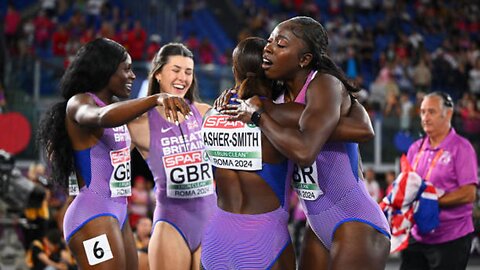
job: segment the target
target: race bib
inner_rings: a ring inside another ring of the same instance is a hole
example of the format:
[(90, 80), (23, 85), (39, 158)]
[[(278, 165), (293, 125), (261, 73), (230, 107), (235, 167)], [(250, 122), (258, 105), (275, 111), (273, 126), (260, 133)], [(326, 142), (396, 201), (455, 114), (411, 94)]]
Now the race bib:
[(109, 260), (113, 258), (113, 254), (106, 234), (102, 234), (102, 235), (83, 241), (84, 250), (88, 260), (89, 265), (93, 266), (98, 264)]
[(188, 199), (202, 197), (210, 195), (214, 193), (213, 176), (213, 169), (201, 150), (171, 155), (162, 157), (166, 175), (166, 180), (167, 197), (181, 199)]
[(69, 177), (69, 195), (71, 196), (75, 196), (79, 194), (79, 188), (77, 179), (75, 174), (71, 174)]
[(294, 189), (300, 198), (306, 200), (312, 201), (318, 199), (323, 193), (318, 184), (318, 176), (316, 162), (314, 162), (311, 166), (302, 168), (295, 164), (294, 166), (292, 178), (292, 185)]
[(110, 180), (110, 185), (111, 197), (131, 196), (131, 184), (130, 149), (127, 147), (119, 150), (111, 151), (110, 154), (111, 163), (113, 167), (113, 171)]
[(246, 124), (240, 121), (228, 121), (229, 116), (225, 115), (210, 115), (204, 121), (202, 127), (202, 135), (205, 148), (211, 163), (218, 168), (253, 171), (262, 169), (261, 129), (252, 124)]

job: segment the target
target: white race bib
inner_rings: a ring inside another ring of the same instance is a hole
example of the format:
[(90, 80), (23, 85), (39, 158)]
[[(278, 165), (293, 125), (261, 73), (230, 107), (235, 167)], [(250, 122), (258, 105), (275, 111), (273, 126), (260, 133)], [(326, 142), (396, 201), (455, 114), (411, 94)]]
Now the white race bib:
[(88, 261), (91, 266), (107, 261), (113, 258), (113, 254), (106, 234), (102, 234), (102, 235), (83, 241), (84, 250), (87, 256)]
[(212, 115), (205, 118), (202, 127), (202, 135), (205, 148), (211, 163), (218, 168), (253, 171), (262, 169), (261, 129), (252, 124), (246, 124), (240, 121), (228, 121), (229, 116), (225, 115)]
[(119, 150), (111, 151), (110, 154), (111, 163), (113, 167), (113, 171), (110, 180), (110, 185), (111, 197), (131, 196), (131, 184), (130, 149), (127, 147)]
[(69, 177), (69, 196), (75, 196), (79, 194), (79, 187), (77, 179), (75, 174), (71, 174)]
[(200, 150), (190, 152), (164, 156), (163, 160), (166, 176), (166, 180), (167, 197), (182, 199), (188, 199), (202, 197), (210, 195), (214, 193), (213, 176), (213, 170), (208, 160), (204, 159), (204, 153)]
[(300, 198), (306, 200), (312, 201), (318, 199), (323, 193), (318, 184), (318, 177), (316, 161), (310, 166), (302, 168), (295, 164), (292, 177), (292, 185), (294, 189), (297, 193)]

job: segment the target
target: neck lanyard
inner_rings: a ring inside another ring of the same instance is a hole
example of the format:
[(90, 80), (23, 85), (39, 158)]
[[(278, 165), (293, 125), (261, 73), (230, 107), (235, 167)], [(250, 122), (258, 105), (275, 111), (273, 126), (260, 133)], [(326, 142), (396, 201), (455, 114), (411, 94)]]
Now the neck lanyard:
[[(424, 178), (424, 179), (428, 181), (432, 172), (432, 171), (436, 164), (438, 160), (442, 155), (444, 151), (443, 149), (439, 149), (434, 158), (431, 162), (426, 175)], [(416, 171), (417, 169), (420, 158), (423, 154), (425, 151), (425, 145), (426, 144), (422, 143), (422, 146), (419, 152), (416, 154), (413, 166), (413, 170)]]

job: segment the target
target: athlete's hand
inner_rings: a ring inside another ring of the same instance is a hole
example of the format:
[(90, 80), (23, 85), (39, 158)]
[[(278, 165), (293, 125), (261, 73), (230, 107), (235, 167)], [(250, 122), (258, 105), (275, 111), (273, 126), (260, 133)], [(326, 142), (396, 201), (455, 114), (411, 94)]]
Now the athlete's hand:
[(214, 102), (213, 108), (218, 111), (221, 111), (228, 103), (229, 105), (230, 100), (235, 93), (236, 95), (237, 91), (234, 89), (225, 89), (221, 94)]
[(187, 120), (189, 116), (194, 114), (191, 111), (189, 106), (182, 97), (175, 96), (167, 93), (158, 93), (157, 96), (157, 104), (164, 107), (165, 115), (167, 117), (168, 121), (172, 122), (178, 125), (179, 122), (178, 117), (178, 112), (184, 115)]
[(250, 123), (252, 115), (255, 111), (261, 110), (263, 108), (263, 104), (261, 100), (258, 96), (254, 96), (246, 100), (234, 98), (231, 99), (238, 104), (229, 104), (225, 105), (225, 109), (220, 111), (221, 113), (232, 116), (228, 120), (235, 121), (241, 121), (245, 123)]

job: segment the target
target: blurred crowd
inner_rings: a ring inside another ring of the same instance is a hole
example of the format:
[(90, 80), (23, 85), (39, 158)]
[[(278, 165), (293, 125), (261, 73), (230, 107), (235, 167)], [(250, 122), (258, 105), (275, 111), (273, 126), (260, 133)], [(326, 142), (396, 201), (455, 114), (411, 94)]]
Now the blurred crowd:
[[(385, 126), (390, 125), (392, 129), (411, 133), (420, 132), (419, 107), (424, 94), (434, 91), (446, 91), (456, 100), (454, 125), (457, 131), (471, 141), (476, 151), (480, 152), (480, 1), (462, 1), (421, 0), (409, 1), (379, 0), (294, 0), (260, 1), (235, 1), (244, 18), (239, 24), (243, 27), (236, 37), (237, 41), (249, 36), (265, 37), (280, 20), (299, 14), (310, 16), (322, 22), (328, 30), (330, 54), (350, 79), (360, 85), (362, 90), (358, 95), (359, 100), (365, 105), (372, 119), (380, 118)], [(30, 16), (25, 16), (26, 10), (18, 10), (14, 1), (9, 1), (4, 20), (4, 31), (8, 54), (19, 58), (33, 56), (45, 58), (62, 58), (65, 66), (81, 45), (99, 36), (111, 38), (126, 47), (134, 61), (150, 61), (163, 43), (171, 41), (161, 39), (161, 33), (150, 32), (142, 26), (142, 18), (135, 18), (116, 1), (102, 0), (41, 0), (40, 9)], [(61, 234), (63, 215), (69, 198), (64, 191), (48, 185), (41, 177), (49, 178), (43, 164), (33, 163), (26, 174), (30, 180), (46, 186), (49, 190), (43, 204), (36, 209), (26, 209), (24, 215), (30, 225), (23, 232), (23, 243), (26, 250), (34, 250), (34, 241), (58, 245), (55, 260), (64, 263), (59, 269), (74, 268), (65, 246), (55, 235)], [(152, 180), (138, 175), (133, 181), (132, 195), (129, 204), (130, 223), (136, 234), (139, 253), (146, 249), (152, 224), (150, 219), (154, 208)], [(229, 53), (218, 53), (213, 43), (207, 39), (199, 39), (195, 33), (190, 33), (186, 38), (177, 40), (185, 43), (194, 53), (199, 64), (231, 65)], [(373, 168), (365, 168), (365, 182), (372, 197), (379, 202), (385, 195), (396, 176), (395, 171), (375, 172)], [(292, 207), (292, 221), (296, 239), (301, 238), (301, 229), (306, 220), (295, 203)], [(180, 19), (187, 17), (198, 8), (206, 8), (206, 5), (194, 5), (184, 0), (183, 9), (178, 11)], [(0, 83), (0, 114), (6, 103), (4, 89)], [(480, 209), (473, 214), (480, 220)]]

